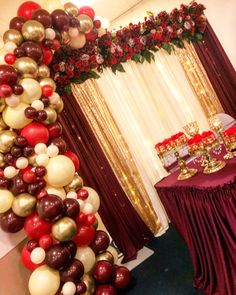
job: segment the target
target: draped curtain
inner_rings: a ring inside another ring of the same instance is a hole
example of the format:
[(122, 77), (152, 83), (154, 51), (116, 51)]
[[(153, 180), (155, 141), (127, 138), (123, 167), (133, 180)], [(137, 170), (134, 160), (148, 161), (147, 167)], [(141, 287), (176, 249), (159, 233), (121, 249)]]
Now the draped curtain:
[(155, 234), (160, 233), (163, 229), (161, 224), (155, 213), (136, 166), (131, 155), (127, 145), (110, 112), (104, 99), (101, 95), (96, 83), (92, 78), (82, 84), (76, 84), (72, 85), (72, 91), (86, 118), (110, 164), (119, 182), (130, 201), (144, 221), (152, 231)]
[(83, 177), (85, 184), (90, 186), (96, 190), (100, 196), (101, 202), (99, 213), (105, 226), (119, 249), (124, 255), (123, 261), (125, 262), (136, 258), (137, 252), (140, 249), (153, 237), (152, 233), (139, 216), (135, 210), (122, 189), (105, 156), (90, 126), (79, 105), (73, 95), (63, 95), (64, 105), (64, 109), (60, 116), (60, 121), (63, 127), (63, 137), (67, 143), (68, 148), (75, 152), (79, 157), (81, 162), (80, 175)]
[(208, 123), (205, 115), (198, 100), (195, 95), (175, 54), (169, 55), (165, 52), (161, 51), (156, 53), (155, 58), (155, 62), (151, 63), (137, 64), (133, 62), (127, 62), (124, 66), (126, 73), (118, 73), (115, 75), (108, 69), (105, 70), (97, 82), (102, 93), (130, 149), (143, 180), (154, 207), (163, 225), (168, 222), (164, 212), (160, 207), (160, 202), (154, 189), (153, 185), (167, 174), (156, 154), (154, 147), (157, 142), (181, 130), (184, 125), (194, 120), (198, 121), (202, 129), (208, 129)]

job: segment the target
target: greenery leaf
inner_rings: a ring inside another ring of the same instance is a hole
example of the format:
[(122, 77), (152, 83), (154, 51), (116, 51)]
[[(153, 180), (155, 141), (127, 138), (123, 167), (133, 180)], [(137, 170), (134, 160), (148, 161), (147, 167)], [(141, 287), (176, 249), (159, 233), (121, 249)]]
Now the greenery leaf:
[(125, 71), (121, 63), (118, 63), (111, 66), (111, 68), (113, 73), (116, 74), (117, 71), (121, 72), (125, 72)]
[(172, 49), (173, 49), (171, 45), (168, 43), (163, 42), (161, 45), (161, 47), (165, 50), (170, 54), (171, 54)]

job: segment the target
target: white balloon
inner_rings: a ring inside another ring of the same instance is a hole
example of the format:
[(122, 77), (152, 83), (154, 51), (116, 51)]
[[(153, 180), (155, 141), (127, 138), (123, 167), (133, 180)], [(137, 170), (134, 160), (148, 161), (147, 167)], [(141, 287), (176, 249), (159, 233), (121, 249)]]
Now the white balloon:
[(51, 158), (57, 156), (59, 154), (59, 150), (57, 146), (55, 145), (50, 145), (47, 149), (47, 155)]
[(39, 264), (43, 262), (45, 258), (46, 254), (46, 253), (44, 249), (40, 247), (37, 247), (31, 252), (30, 257), (31, 261), (35, 264)]
[(14, 168), (16, 167), (10, 166), (9, 166), (5, 168), (3, 174), (4, 172), (4, 176), (9, 179), (10, 179), (17, 175), (18, 173), (17, 169)]
[(62, 290), (63, 295), (74, 295), (76, 292), (76, 285), (72, 282), (68, 281), (70, 282), (67, 282), (63, 285)]
[(19, 84), (23, 86), (24, 90), (24, 91), (20, 97), (21, 101), (25, 102), (23, 103), (31, 104), (33, 101), (38, 100), (42, 97), (41, 96), (42, 92), (40, 84), (35, 79), (29, 78), (23, 78), (25, 79), (21, 80)]
[(84, 267), (84, 272), (86, 273), (90, 271), (93, 267), (95, 263), (95, 255), (93, 251), (90, 247), (86, 246), (87, 247), (78, 247), (77, 250), (75, 257), (75, 258), (79, 260), (83, 263)]
[(56, 36), (56, 35), (55, 31), (51, 28), (47, 28), (45, 31), (45, 39), (54, 40)]
[(11, 207), (14, 199), (14, 195), (8, 190), (0, 189), (0, 214), (5, 212), (8, 211)]
[(42, 101), (40, 100), (36, 100), (32, 102), (31, 107), (35, 108), (37, 111), (42, 110), (44, 109), (44, 105)]
[(5, 101), (8, 106), (13, 107), (17, 106), (20, 102), (20, 97), (14, 94), (13, 94), (9, 97), (5, 98)]
[(3, 48), (6, 53), (14, 53), (14, 49), (18, 47), (17, 46), (14, 42), (10, 41), (6, 43), (5, 43), (3, 47)]
[(47, 152), (47, 148), (46, 144), (42, 143), (39, 143), (35, 145), (34, 149), (35, 153), (39, 155), (40, 154), (46, 154)]
[(48, 186), (46, 186), (45, 189), (48, 193), (48, 194), (52, 194), (56, 195), (62, 199), (63, 201), (66, 197), (66, 193), (64, 189), (63, 188)]
[(70, 198), (78, 200), (77, 199), (77, 193), (75, 191), (71, 191), (67, 193), (66, 198)]
[(74, 28), (70, 27), (68, 31), (69, 36), (72, 38), (77, 37), (79, 33), (78, 29), (76, 28)]
[(100, 204), (100, 199), (96, 191), (93, 189), (89, 187), (83, 187), (84, 189), (88, 191), (89, 195), (87, 199), (85, 200), (85, 204), (90, 203), (93, 207), (93, 212), (91, 213), (96, 213), (98, 211)]
[(47, 154), (39, 154), (36, 158), (36, 162), (39, 166), (43, 166), (45, 167), (47, 166), (49, 162), (49, 158)]
[(28, 166), (29, 162), (27, 158), (23, 157), (19, 157), (16, 161), (16, 167), (19, 169), (24, 169)]
[(45, 265), (43, 265), (34, 270), (30, 277), (29, 282), (29, 290), (31, 295), (55, 295), (55, 294), (59, 288), (60, 284), (60, 279), (59, 272), (52, 269)]
[(78, 202), (80, 206), (80, 210), (82, 211), (85, 205), (85, 202), (83, 200), (79, 199), (78, 198)]
[(85, 202), (83, 209), (81, 209), (83, 213), (87, 214), (92, 213), (93, 213), (94, 209), (92, 204)]
[(26, 117), (24, 113), (26, 108), (30, 106), (29, 105), (24, 103), (20, 103), (15, 107), (11, 107), (7, 106), (4, 110), (2, 114), (3, 114), (3, 119), (6, 124), (11, 128), (16, 129), (20, 129), (24, 127), (29, 124), (32, 120), (27, 118)]

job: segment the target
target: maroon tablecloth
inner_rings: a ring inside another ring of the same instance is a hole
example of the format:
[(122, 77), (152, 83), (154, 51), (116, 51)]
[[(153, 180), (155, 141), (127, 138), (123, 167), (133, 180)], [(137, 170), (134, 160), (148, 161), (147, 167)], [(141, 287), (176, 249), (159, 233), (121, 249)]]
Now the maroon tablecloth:
[(163, 203), (169, 217), (173, 225), (184, 239), (190, 252), (194, 269), (194, 287), (209, 295), (236, 295), (236, 159), (227, 161), (227, 166), (220, 171), (210, 175), (206, 175), (201, 172), (202, 169), (198, 167), (199, 173), (190, 179), (183, 181), (177, 181), (178, 171), (154, 185)]

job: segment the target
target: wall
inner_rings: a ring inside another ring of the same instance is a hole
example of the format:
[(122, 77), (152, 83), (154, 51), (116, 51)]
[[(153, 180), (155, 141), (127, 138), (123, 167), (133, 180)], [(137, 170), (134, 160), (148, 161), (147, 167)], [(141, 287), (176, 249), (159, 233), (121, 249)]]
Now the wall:
[[(203, 4), (207, 7), (205, 12), (208, 19), (216, 33), (220, 41), (234, 66), (236, 68), (236, 35), (235, 31), (236, 25), (236, 19), (235, 15), (236, 9), (236, 0), (199, 0), (198, 2)], [(111, 24), (111, 28), (119, 28), (119, 26), (124, 26), (128, 24), (132, 21), (133, 23), (143, 20), (146, 13), (146, 11), (159, 12), (165, 10), (169, 12), (174, 8), (178, 8), (182, 2), (187, 4), (191, 1), (181, 0), (143, 0), (138, 5), (121, 16), (115, 20)]]

